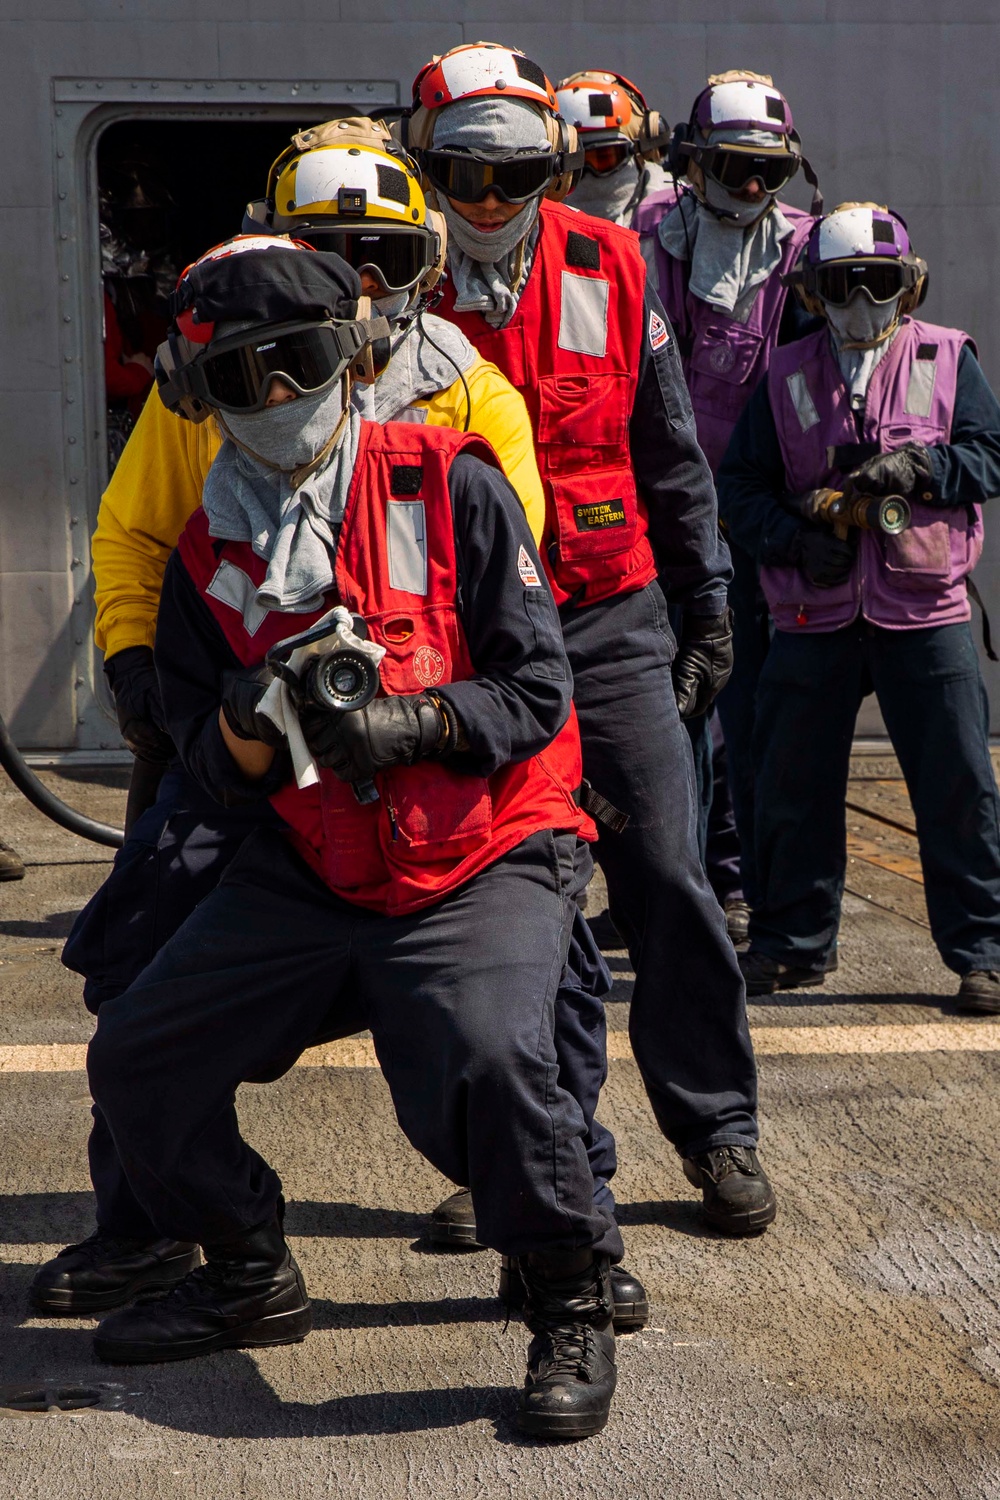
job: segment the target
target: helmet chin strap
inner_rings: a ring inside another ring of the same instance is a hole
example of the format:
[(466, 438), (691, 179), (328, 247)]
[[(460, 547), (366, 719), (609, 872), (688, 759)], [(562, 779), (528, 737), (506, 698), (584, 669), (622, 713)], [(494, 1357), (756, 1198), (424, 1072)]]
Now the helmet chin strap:
[(863, 351), (875, 348), (892, 336), (900, 324), (902, 315), (897, 307), (896, 315), (886, 329), (868, 341), (850, 341), (837, 344), (838, 349), (843, 350)]
[[(729, 222), (739, 224), (739, 215), (731, 211), (717, 208), (709, 202), (703, 188), (700, 189), (692, 184), (688, 191), (695, 197), (699, 205), (719, 221), (724, 223)], [(746, 229), (752, 228), (759, 224), (775, 207), (776, 199), (773, 194), (768, 197), (766, 205), (758, 216), (742, 227)]]
[(286, 469), (259, 454), (234, 435), (225, 420), (220, 410), (215, 410), (215, 417), (226, 438), (258, 463), (275, 472), (289, 475), (293, 490), (299, 488), (310, 475), (320, 468), (339, 442), (350, 414), (349, 400), (350, 396), (350, 377), (346, 370), (342, 377), (343, 409), (341, 416), (331, 436), (317, 455), (307, 463), (291, 470)]

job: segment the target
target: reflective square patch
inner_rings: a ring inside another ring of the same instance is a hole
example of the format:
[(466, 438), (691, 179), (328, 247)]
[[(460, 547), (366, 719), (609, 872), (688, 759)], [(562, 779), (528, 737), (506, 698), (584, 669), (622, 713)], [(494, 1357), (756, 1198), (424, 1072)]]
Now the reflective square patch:
[(606, 352), (610, 283), (602, 278), (580, 276), (565, 270), (561, 274), (561, 300), (558, 345), (562, 349), (603, 358)]

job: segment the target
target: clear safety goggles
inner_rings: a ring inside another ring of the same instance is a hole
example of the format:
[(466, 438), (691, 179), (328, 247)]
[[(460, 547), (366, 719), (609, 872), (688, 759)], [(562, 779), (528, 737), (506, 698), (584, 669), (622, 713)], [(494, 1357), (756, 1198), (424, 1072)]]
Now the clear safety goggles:
[(507, 203), (522, 204), (543, 193), (562, 169), (560, 153), (524, 153), (501, 159), (490, 158), (469, 152), (454, 152), (430, 149), (420, 153), (421, 166), (432, 185), (448, 197), (464, 203), (480, 202), (492, 193)]
[(735, 194), (745, 191), (751, 181), (758, 180), (767, 194), (772, 195), (780, 191), (798, 171), (801, 158), (796, 154), (788, 152), (770, 152), (732, 145), (717, 145), (709, 146), (687, 145), (684, 149), (685, 153), (702, 168), (703, 172), (726, 191)]
[(387, 293), (407, 291), (418, 285), (436, 267), (441, 255), (441, 242), (437, 233), (422, 226), (359, 224), (349, 229), (334, 220), (294, 221), (294, 235), (319, 251), (336, 253), (356, 271), (372, 273)]
[(388, 337), (388, 326), (383, 318), (362, 321), (291, 323), (251, 330), (215, 341), (181, 372), (189, 394), (208, 405), (231, 413), (246, 414), (265, 409), (274, 382), (280, 380), (300, 396), (315, 395), (335, 385), (350, 363), (376, 338)]

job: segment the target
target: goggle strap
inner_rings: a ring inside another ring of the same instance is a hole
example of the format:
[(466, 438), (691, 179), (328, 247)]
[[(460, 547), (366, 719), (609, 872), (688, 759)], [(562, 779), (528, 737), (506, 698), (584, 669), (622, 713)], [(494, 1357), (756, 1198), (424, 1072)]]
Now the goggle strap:
[(801, 169), (807, 181), (812, 188), (813, 192), (810, 208), (811, 215), (815, 218), (819, 218), (823, 213), (824, 201), (817, 175), (807, 158), (800, 154)]

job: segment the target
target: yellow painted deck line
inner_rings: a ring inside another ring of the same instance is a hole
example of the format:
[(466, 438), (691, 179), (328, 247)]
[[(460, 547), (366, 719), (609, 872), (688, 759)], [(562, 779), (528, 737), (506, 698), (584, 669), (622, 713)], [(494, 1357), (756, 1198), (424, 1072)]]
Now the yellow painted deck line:
[[(875, 1025), (825, 1025), (805, 1027), (757, 1027), (752, 1030), (757, 1055), (814, 1055), (818, 1056), (929, 1053), (934, 1052), (1000, 1052), (1000, 1022), (972, 1019), (965, 1021)], [(0, 1045), (0, 1074), (83, 1072), (87, 1047), (77, 1044)], [(308, 1050), (296, 1066), (312, 1068), (373, 1068), (378, 1066), (371, 1039), (349, 1038)], [(615, 1031), (608, 1034), (608, 1059), (629, 1060), (632, 1056), (627, 1033)]]
[[(921, 1053), (939, 1051), (984, 1052), (1000, 1051), (1000, 1024), (974, 1019), (970, 1021), (888, 1025), (791, 1027), (752, 1027), (753, 1044), (757, 1055), (848, 1055)], [(608, 1055), (611, 1060), (631, 1057), (627, 1034), (615, 1032), (608, 1035)]]

